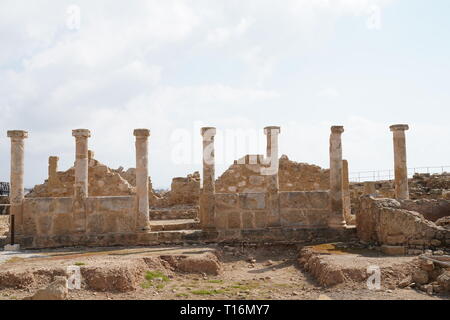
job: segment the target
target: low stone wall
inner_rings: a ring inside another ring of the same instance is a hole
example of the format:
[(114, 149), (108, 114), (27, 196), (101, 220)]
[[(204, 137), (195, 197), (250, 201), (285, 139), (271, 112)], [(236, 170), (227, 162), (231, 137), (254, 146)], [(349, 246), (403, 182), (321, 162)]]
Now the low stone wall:
[[(31, 237), (38, 236), (68, 236), (76, 232), (74, 227), (73, 210), (73, 198), (28, 198), (24, 200), (23, 209), (23, 224), (24, 234)], [(115, 232), (132, 232), (135, 230), (136, 208), (136, 201), (134, 196), (121, 196), (119, 197), (91, 197), (86, 199), (85, 206), (85, 220), (83, 224), (86, 226), (85, 234), (101, 234)]]
[[(266, 193), (241, 193), (239, 194), (215, 194), (215, 216), (216, 226), (219, 230), (238, 229), (247, 230), (265, 228), (268, 224), (269, 207), (268, 204), (268, 197)], [(280, 216), (281, 226), (286, 227), (315, 228), (326, 227), (328, 215), (330, 211), (329, 204), (329, 194), (325, 191), (315, 191), (311, 192), (279, 192)]]
[(400, 201), (402, 208), (406, 210), (418, 212), (423, 215), (425, 219), (435, 222), (443, 217), (450, 216), (450, 200), (438, 199), (440, 200), (430, 199), (422, 199), (420, 200), (406, 200)]
[(215, 194), (215, 222), (216, 228), (220, 230), (233, 229), (248, 229), (265, 228), (267, 225), (267, 218), (268, 214), (267, 205), (267, 198), (265, 193), (253, 193), (231, 194), (219, 194)]
[(164, 220), (187, 219), (195, 219), (199, 218), (199, 206), (187, 206), (183, 207), (159, 208), (150, 208), (150, 220)]
[[(361, 209), (356, 216), (358, 237), (363, 241), (374, 242), (382, 245), (391, 246), (398, 246), (401, 248), (411, 248), (421, 250), (428, 248), (450, 247), (450, 230), (439, 226), (430, 221), (425, 219), (420, 213), (403, 209), (401, 203), (392, 199), (376, 199), (369, 196), (361, 197)], [(402, 253), (401, 249), (396, 252)]]
[[(80, 246), (95, 247), (124, 246), (141, 246), (183, 244), (199, 244), (220, 243), (229, 244), (244, 243), (249, 244), (253, 243), (290, 244), (298, 244), (305, 245), (318, 244), (328, 242), (344, 242), (356, 240), (356, 232), (355, 228), (348, 228), (340, 230), (335, 230), (327, 228), (318, 229), (288, 228), (272, 228), (270, 229), (236, 230), (227, 230), (206, 232), (198, 230), (188, 231), (167, 231), (136, 233), (113, 233), (97, 235), (77, 234), (70, 235), (23, 237), (17, 237), (17, 240), (23, 249), (51, 248)], [(6, 244), (7, 238), (0, 239), (0, 245)]]
[(330, 207), (329, 192), (325, 191), (313, 191), (309, 192), (279, 192), (280, 200), (280, 215), (282, 226), (297, 227), (314, 228), (327, 227), (327, 219), (330, 212)]

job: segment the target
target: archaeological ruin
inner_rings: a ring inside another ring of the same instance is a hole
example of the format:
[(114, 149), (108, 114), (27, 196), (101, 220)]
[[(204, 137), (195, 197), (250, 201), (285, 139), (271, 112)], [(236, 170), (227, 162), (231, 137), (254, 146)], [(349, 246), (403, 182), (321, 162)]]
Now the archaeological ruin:
[[(198, 172), (173, 179), (170, 192), (158, 192), (153, 190), (148, 168), (150, 129), (135, 129), (136, 168), (125, 169), (112, 169), (96, 160), (88, 145), (91, 132), (85, 129), (73, 130), (72, 134), (75, 139), (75, 162), (73, 167), (63, 172), (58, 170), (58, 156), (49, 157), (48, 178), (43, 184), (35, 186), (27, 195), (24, 190), (24, 166), (25, 142), (28, 136), (26, 131), (7, 131), (11, 142), (11, 172), (9, 206), (11, 224), (6, 236), (1, 239), (2, 244), (20, 244), (21, 248), (48, 248), (78, 246), (115, 246), (187, 243), (231, 243), (235, 242), (314, 243), (356, 240), (379, 245), (386, 254), (413, 254), (428, 249), (449, 248), (450, 246), (448, 180), (440, 185), (442, 190), (438, 197), (417, 196), (417, 185), (425, 186), (434, 176), (417, 176), (408, 180), (405, 132), (410, 128), (406, 125), (395, 125), (390, 127), (393, 134), (395, 181), (356, 183), (349, 182), (349, 162), (343, 158), (343, 126), (331, 126), (329, 145), (329, 169), (292, 161), (285, 155), (279, 156), (278, 140), (281, 133), (280, 127), (266, 127), (267, 149), (265, 155), (246, 155), (236, 161), (216, 180), (214, 142), (217, 129), (209, 127), (201, 129), (203, 145), (203, 165), (202, 180)], [(410, 190), (414, 195), (411, 200)]]

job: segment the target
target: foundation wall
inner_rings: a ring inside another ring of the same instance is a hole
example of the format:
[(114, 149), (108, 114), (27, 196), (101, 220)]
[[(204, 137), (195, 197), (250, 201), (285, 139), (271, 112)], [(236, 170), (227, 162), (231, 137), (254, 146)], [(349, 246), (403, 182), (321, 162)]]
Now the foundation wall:
[(393, 199), (376, 199), (370, 196), (365, 196), (361, 198), (361, 211), (356, 214), (358, 237), (362, 240), (368, 242), (374, 242), (382, 245), (395, 246), (402, 246), (415, 249), (419, 249), (445, 247), (450, 247), (450, 229), (439, 226), (424, 218), (424, 216), (417, 212), (402, 209), (401, 203)]
[(418, 212), (423, 215), (425, 219), (435, 222), (443, 217), (450, 216), (450, 201), (442, 199), (438, 200), (420, 199), (422, 200), (406, 200), (400, 201), (402, 208), (410, 211), (414, 211)]
[[(268, 218), (269, 212), (268, 195), (265, 193), (258, 193), (222, 194), (219, 193), (215, 195), (215, 220), (216, 228), (220, 230), (236, 230), (240, 229), (244, 230), (259, 229), (268, 227)], [(282, 227), (318, 228), (327, 226), (327, 220), (329, 212), (329, 193), (325, 191), (317, 191), (313, 192), (279, 192), (279, 199), (280, 208), (279, 215)]]
[[(75, 233), (73, 217), (73, 198), (28, 198), (23, 201), (24, 223), (24, 234), (31, 237), (38, 236), (68, 236)], [(85, 204), (85, 213), (84, 222), (86, 226), (86, 230), (85, 234), (100, 234), (113, 233), (134, 232), (136, 221), (136, 201), (134, 196), (121, 196), (119, 197), (91, 197), (86, 199)]]

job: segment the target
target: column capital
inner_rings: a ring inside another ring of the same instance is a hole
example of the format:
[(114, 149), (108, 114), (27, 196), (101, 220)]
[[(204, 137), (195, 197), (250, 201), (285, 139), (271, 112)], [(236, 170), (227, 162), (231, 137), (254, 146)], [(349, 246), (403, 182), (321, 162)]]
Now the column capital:
[(50, 156), (49, 159), (49, 161), (59, 161), (59, 157), (57, 156)]
[(390, 126), (390, 130), (393, 132), (398, 131), (405, 131), (409, 130), (409, 125), (405, 124), (398, 124)]
[(214, 137), (216, 134), (216, 128), (214, 127), (204, 127), (202, 128), (201, 129), (201, 135), (203, 136), (204, 140), (209, 140), (208, 138)]
[(91, 137), (91, 134), (89, 130), (87, 129), (76, 129), (72, 130), (72, 136), (77, 137), (82, 137), (87, 138)]
[(269, 126), (264, 128), (264, 134), (266, 134), (266, 135), (270, 133), (273, 134), (271, 133), (280, 134), (281, 132), (281, 128), (278, 126)]
[(28, 133), (27, 131), (19, 130), (11, 130), (7, 132), (7, 135), (9, 138), (24, 139), (28, 138)]
[(331, 128), (331, 132), (334, 134), (342, 134), (345, 130), (344, 131), (344, 126), (332, 126)]
[(138, 137), (143, 138), (149, 137), (150, 135), (151, 134), (149, 129), (144, 129), (140, 128), (142, 129), (135, 129), (134, 132), (134, 136)]

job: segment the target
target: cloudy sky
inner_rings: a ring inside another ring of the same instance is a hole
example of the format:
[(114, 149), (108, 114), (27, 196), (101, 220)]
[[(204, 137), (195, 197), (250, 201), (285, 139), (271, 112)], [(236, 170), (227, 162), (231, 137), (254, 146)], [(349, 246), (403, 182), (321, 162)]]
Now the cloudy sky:
[[(48, 155), (60, 156), (60, 170), (68, 169), (74, 162), (74, 140), (70, 130), (77, 128), (91, 128), (90, 148), (95, 151), (97, 159), (114, 168), (135, 166), (133, 128), (149, 128), (152, 132), (150, 143), (150, 171), (155, 187), (169, 187), (173, 176), (183, 176), (201, 168), (200, 126), (218, 127), (216, 154), (218, 176), (235, 159), (247, 153), (265, 153), (263, 126), (281, 125), (280, 152), (294, 160), (328, 167), (328, 141), (330, 124), (344, 125), (344, 156), (349, 160), (351, 172), (392, 169), (393, 157), (390, 124), (409, 123), (408, 154), (410, 167), (450, 165), (450, 89), (449, 0), (244, 0), (172, 0), (96, 1), (0, 0), (0, 181), (9, 181), (9, 143), (5, 131), (12, 129), (28, 130), (30, 136), (26, 143), (26, 186), (30, 187), (46, 179)], [(235, 139), (240, 134), (247, 138)]]

